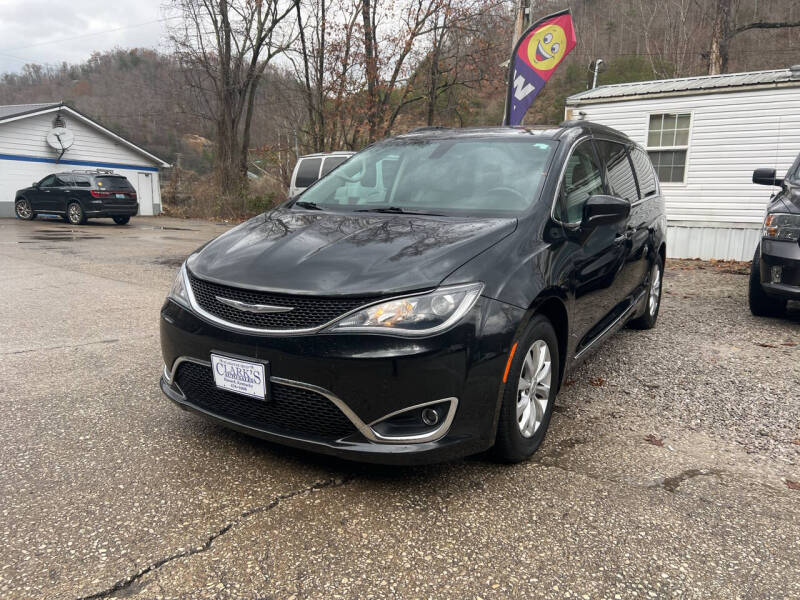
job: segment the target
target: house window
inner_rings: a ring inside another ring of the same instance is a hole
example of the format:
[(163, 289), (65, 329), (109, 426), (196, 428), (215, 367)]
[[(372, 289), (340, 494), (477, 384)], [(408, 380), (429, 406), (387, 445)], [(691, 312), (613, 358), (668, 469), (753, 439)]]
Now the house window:
[(647, 144), (647, 149), (660, 181), (664, 183), (683, 183), (685, 179), (686, 162), (689, 140), (689, 134), (691, 115), (668, 113), (666, 114), (654, 114), (650, 116)]

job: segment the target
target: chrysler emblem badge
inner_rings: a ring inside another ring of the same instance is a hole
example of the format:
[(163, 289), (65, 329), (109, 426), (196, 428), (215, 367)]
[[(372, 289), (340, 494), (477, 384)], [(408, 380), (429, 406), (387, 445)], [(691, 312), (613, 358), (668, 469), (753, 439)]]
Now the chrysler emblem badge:
[(221, 303), (241, 311), (259, 314), (280, 313), (287, 313), (295, 309), (292, 307), (275, 306), (260, 304), (251, 304), (238, 301), (227, 298), (216, 296), (216, 300)]

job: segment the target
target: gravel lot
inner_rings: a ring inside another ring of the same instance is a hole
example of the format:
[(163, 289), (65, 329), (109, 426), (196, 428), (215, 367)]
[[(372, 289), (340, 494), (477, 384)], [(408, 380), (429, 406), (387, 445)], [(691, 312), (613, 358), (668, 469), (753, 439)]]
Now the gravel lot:
[(664, 302), (658, 327), (648, 332), (622, 330), (574, 373), (560, 396), (547, 440), (533, 461), (513, 466), (498, 466), (482, 456), (427, 468), (390, 468), (359, 465), (289, 450), (228, 431), (172, 407), (159, 391), (158, 311), (178, 265), (190, 251), (226, 227), (164, 218), (136, 218), (128, 228), (99, 222), (75, 229), (59, 222), (0, 220), (0, 402), (4, 411), (0, 432), (0, 598), (800, 598), (800, 371), (800, 309), (781, 321), (753, 318), (746, 307), (747, 271), (740, 265), (671, 260), (666, 273)]

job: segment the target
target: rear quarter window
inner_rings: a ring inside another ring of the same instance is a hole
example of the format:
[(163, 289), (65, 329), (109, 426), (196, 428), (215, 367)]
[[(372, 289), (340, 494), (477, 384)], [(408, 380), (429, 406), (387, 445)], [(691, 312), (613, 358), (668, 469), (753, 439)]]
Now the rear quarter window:
[(308, 187), (319, 179), (320, 166), (322, 159), (320, 158), (311, 158), (307, 159), (301, 159), (300, 163), (298, 167), (295, 182), (296, 187), (304, 188)]
[(107, 177), (97, 177), (95, 181), (98, 188), (118, 190), (133, 190), (132, 186), (125, 177), (105, 176)]
[(631, 160), (633, 164), (639, 185), (640, 195), (642, 199), (657, 194), (657, 185), (653, 167), (649, 157), (644, 151), (635, 146), (630, 153)]

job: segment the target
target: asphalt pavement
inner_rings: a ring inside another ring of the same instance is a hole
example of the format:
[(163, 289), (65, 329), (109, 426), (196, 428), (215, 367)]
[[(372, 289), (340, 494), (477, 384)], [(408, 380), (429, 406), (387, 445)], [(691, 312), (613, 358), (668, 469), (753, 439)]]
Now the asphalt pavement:
[(532, 461), (508, 467), (481, 456), (434, 466), (407, 468), (367, 466), (286, 449), (221, 428), (172, 406), (160, 393), (159, 310), (180, 263), (192, 250), (227, 226), (164, 218), (135, 218), (127, 227), (100, 220), (78, 228), (56, 221), (0, 220), (0, 564), (0, 598), (261, 598), (798, 598), (800, 590), (800, 309), (781, 320), (753, 318), (746, 307), (747, 270), (736, 266), (671, 260), (665, 275), (665, 295), (658, 327), (646, 332), (625, 329), (613, 337), (572, 376), (559, 396), (547, 440)]

